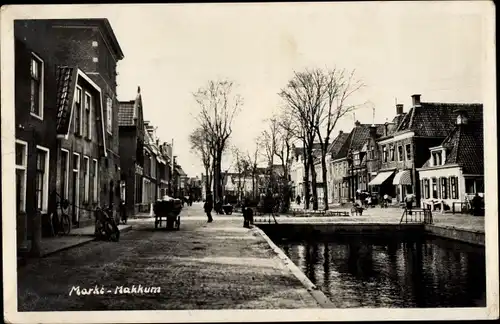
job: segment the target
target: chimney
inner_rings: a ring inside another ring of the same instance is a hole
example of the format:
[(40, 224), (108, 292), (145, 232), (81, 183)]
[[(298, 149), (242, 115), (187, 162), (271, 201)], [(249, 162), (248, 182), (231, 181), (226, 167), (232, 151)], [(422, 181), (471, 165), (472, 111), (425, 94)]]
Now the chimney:
[(339, 135), (342, 135), (343, 133), (343, 131), (341, 129), (339, 132)]
[(387, 121), (384, 125), (384, 136), (387, 136), (388, 134), (388, 128), (389, 124)]
[(413, 95), (412, 96), (412, 103), (413, 107), (421, 106), (421, 95), (419, 94), (415, 94)]
[(361, 124), (357, 119), (355, 122), (355, 126), (357, 127), (361, 125)]
[(370, 127), (369, 131), (370, 137), (375, 138), (376, 138), (377, 128), (377, 126), (373, 124)]
[(404, 105), (402, 104), (396, 104), (396, 114), (399, 115), (403, 114), (403, 109)]
[(466, 109), (460, 108), (453, 111), (457, 114), (456, 123), (458, 125), (467, 125), (468, 123), (468, 117)]

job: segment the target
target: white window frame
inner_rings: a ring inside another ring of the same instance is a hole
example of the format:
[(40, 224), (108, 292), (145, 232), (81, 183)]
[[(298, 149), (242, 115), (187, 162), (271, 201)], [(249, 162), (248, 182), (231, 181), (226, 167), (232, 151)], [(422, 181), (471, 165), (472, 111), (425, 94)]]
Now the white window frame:
[(99, 188), (99, 177), (98, 179), (99, 173), (99, 166), (98, 161), (97, 159), (93, 159), (94, 174), (93, 183), (93, 201), (94, 203), (98, 203), (98, 202), (99, 194), (98, 196)]
[(108, 96), (106, 100), (106, 119), (107, 117), (106, 124), (106, 129), (109, 134), (112, 134), (112, 108), (113, 102), (112, 98)]
[(78, 98), (77, 94), (79, 89), (81, 96), (80, 101), (79, 122), (79, 128), (77, 132), (76, 125), (77, 124), (74, 125), (75, 129), (74, 128), (74, 133), (80, 136), (82, 136), (83, 132), (82, 131), (83, 125), (83, 121), (82, 116), (83, 118), (84, 102), (84, 94), (83, 90), (81, 86), (77, 85), (76, 88), (75, 93), (75, 97), (73, 105), (74, 105), (73, 110), (75, 110)]
[[(65, 152), (67, 154), (66, 165), (66, 181), (64, 191), (64, 197), (67, 199), (69, 199), (69, 178), (70, 180), (69, 173), (69, 168), (70, 154), (69, 150), (62, 148), (61, 147), (61, 152)], [(62, 178), (62, 173), (61, 176)]]
[[(41, 75), (39, 76), (40, 80), (39, 93), (39, 109), (40, 115), (38, 115), (30, 111), (30, 115), (35, 117), (41, 120), (43, 120), (44, 116), (44, 62), (38, 55), (33, 52), (31, 53), (30, 68), (30, 83), (31, 81), (31, 68), (32, 60), (37, 60), (41, 67), (40, 72)], [(30, 104), (31, 106), (31, 101)]]
[[(92, 94), (87, 91), (85, 91), (84, 96), (84, 110), (86, 115), (87, 109), (89, 112), (87, 120), (88, 124), (88, 128), (86, 131), (88, 130), (87, 138), (90, 140), (92, 139), (92, 133), (93, 105), (93, 98)], [(89, 102), (90, 103), (90, 107), (87, 107), (87, 97), (91, 98), (90, 99)]]
[[(24, 171), (24, 176), (23, 180), (24, 184), (23, 186), (24, 190), (21, 192), (23, 204), (20, 207), (19, 213), (20, 212), (26, 212), (26, 193), (27, 187), (26, 189), (27, 183), (27, 170), (28, 148), (28, 143), (24, 141), (16, 139), (14, 143), (24, 146), (23, 160), (21, 165), (16, 164), (15, 166), (16, 170), (20, 170)], [(17, 207), (17, 196), (16, 198), (16, 209)], [(17, 193), (17, 189), (16, 187), (16, 191)], [(16, 183), (17, 185), (17, 180)]]
[(49, 183), (50, 165), (49, 167), (50, 159), (50, 149), (47, 148), (42, 146), (36, 145), (36, 149), (44, 151), (46, 153), (45, 158), (45, 166), (46, 170), (44, 170), (44, 174), (42, 194), (42, 213), (47, 213), (48, 207), (48, 197)]
[(89, 157), (84, 155), (83, 157), (84, 163), (84, 170), (83, 168), (84, 176), (84, 202), (87, 203), (89, 202), (90, 194), (90, 161)]
[[(74, 201), (72, 202), (75, 209), (76, 206), (76, 210), (75, 214), (78, 221), (79, 220), (80, 194), (80, 176), (81, 162), (80, 157), (81, 157), (79, 153), (73, 152), (72, 167), (72, 173), (74, 172), (78, 173), (76, 178), (77, 182), (75, 186), (76, 190), (75, 196), (78, 201), (76, 202)], [(75, 170), (74, 166), (74, 162), (73, 162), (76, 156), (77, 156), (77, 167)]]

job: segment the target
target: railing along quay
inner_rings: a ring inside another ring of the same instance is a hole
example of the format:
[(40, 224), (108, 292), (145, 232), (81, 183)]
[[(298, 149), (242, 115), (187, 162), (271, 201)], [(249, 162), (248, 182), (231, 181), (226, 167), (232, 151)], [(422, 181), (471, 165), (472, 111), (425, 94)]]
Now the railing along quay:
[(410, 209), (405, 208), (402, 215), (400, 220), (400, 224), (405, 223), (414, 223), (433, 224), (433, 217), (432, 212), (430, 208), (418, 209), (414, 209), (408, 210)]

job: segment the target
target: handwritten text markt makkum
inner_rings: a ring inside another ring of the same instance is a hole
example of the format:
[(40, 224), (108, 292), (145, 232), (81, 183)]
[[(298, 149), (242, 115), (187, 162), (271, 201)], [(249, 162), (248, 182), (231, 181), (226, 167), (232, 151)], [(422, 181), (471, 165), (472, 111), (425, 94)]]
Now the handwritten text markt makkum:
[(72, 296), (74, 294), (78, 296), (83, 295), (99, 295), (112, 294), (116, 295), (125, 294), (157, 294), (161, 292), (161, 287), (145, 287), (141, 285), (132, 285), (132, 287), (121, 286), (117, 286), (109, 288), (102, 286), (96, 286), (89, 288), (82, 288), (79, 286), (72, 286), (69, 292), (69, 296)]

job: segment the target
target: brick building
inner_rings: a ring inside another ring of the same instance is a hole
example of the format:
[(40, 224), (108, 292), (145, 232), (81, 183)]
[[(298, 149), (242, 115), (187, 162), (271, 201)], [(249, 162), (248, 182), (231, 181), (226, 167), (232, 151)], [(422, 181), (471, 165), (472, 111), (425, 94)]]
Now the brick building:
[(333, 157), (331, 162), (333, 190), (333, 203), (343, 203), (348, 202), (355, 198), (355, 194), (358, 189), (362, 190), (366, 190), (368, 181), (367, 156), (368, 152), (366, 144), (370, 136), (375, 136), (382, 133), (383, 125), (378, 125), (362, 124), (357, 120), (353, 129), (347, 136), (342, 138), (342, 144), (337, 154)]
[(144, 165), (144, 137), (145, 130), (144, 126), (142, 97), (140, 91), (140, 86), (138, 89), (136, 99), (128, 101), (121, 101), (119, 104), (119, 113), (118, 118), (119, 130), (120, 150), (121, 180), (125, 182), (125, 204), (128, 215), (134, 215), (137, 211), (136, 204), (142, 204), (142, 180)]
[[(57, 193), (62, 197), (67, 197), (71, 204), (70, 211), (74, 226), (82, 226), (89, 221), (90, 215), (86, 210), (96, 205), (111, 204), (118, 205), (119, 193), (119, 158), (116, 89), (116, 63), (123, 58), (123, 54), (107, 19), (57, 19), (53, 20), (17, 20), (14, 24), (16, 54), (16, 133), (18, 156), (16, 169), (18, 198), (18, 223), (20, 248), (29, 250), (29, 239), (40, 234), (42, 220), (48, 212), (51, 193)], [(37, 209), (42, 211), (42, 218), (34, 217)], [(33, 202), (26, 197), (36, 197)], [(92, 180), (95, 176), (97, 185)]]
[(369, 185), (378, 185), (386, 180), (389, 184), (385, 192), (381, 191), (380, 194), (387, 193), (395, 198), (395, 202), (401, 202), (405, 195), (410, 192), (414, 193), (417, 198), (417, 204), (420, 204), (421, 195), (420, 182), (416, 169), (422, 167), (430, 158), (430, 148), (439, 146), (456, 126), (457, 108), (466, 107), (475, 107), (479, 105), (421, 102), (419, 94), (412, 95), (412, 107), (401, 119), (394, 132), (387, 132), (387, 135), (378, 140), (381, 159), (380, 169), (376, 177), (371, 181)]

